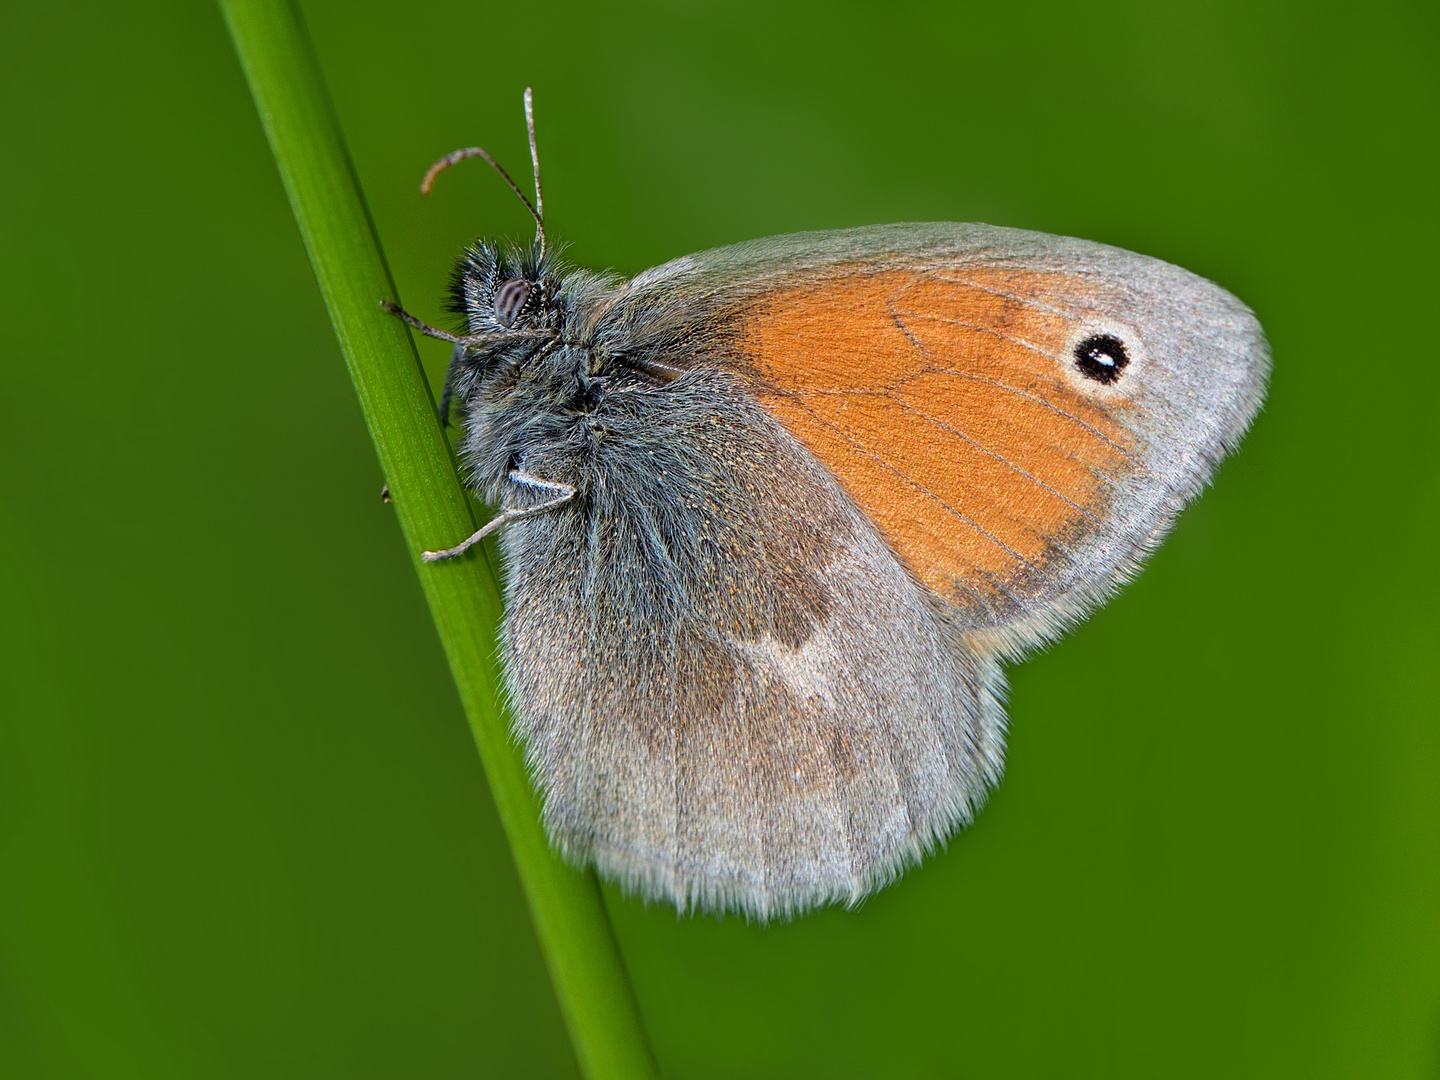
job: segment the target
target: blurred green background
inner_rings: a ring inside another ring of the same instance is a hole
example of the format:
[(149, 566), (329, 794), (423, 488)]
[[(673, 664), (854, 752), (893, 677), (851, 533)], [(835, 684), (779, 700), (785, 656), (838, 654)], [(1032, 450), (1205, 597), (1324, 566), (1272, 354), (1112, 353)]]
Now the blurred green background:
[[(761, 929), (606, 897), (662, 1068), (669, 1077), (1440, 1077), (1440, 661), (1436, 553), (1440, 502), (1437, 222), (1440, 31), (1436, 5), (820, 4), (390, 3), (302, 2), (403, 300), (434, 320), (453, 253), (478, 232), (525, 234), (524, 212), (483, 167), (459, 169), (421, 201), (418, 177), (441, 152), (479, 142), (524, 174), (520, 90), (535, 84), (550, 224), (579, 263), (633, 272), (684, 252), (782, 231), (905, 220), (981, 220), (1097, 239), (1168, 259), (1220, 281), (1259, 311), (1277, 357), (1271, 397), (1250, 438), (1136, 583), (1063, 643), (1014, 670), (1009, 774), (975, 827), (865, 907)], [(0, 15), (0, 1074), (19, 1077), (569, 1077), (575, 1067), (480, 768), (312, 277), (218, 11), (205, 3), (9, 2)], [(436, 381), (446, 350), (421, 344)]]

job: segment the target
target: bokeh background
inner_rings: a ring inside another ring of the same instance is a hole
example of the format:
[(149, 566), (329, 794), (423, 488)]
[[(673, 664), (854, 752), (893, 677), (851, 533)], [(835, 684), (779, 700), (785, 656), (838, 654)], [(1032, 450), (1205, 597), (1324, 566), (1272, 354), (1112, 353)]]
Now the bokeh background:
[[(1061, 644), (1014, 669), (1009, 774), (978, 822), (923, 868), (863, 906), (763, 928), (606, 898), (660, 1063), (668, 1077), (1440, 1077), (1440, 719), (1437, 182), (1440, 34), (1436, 4), (511, 3), (301, 0), (402, 298), (435, 320), (452, 255), (476, 233), (526, 234), (525, 214), (486, 169), (467, 165), (421, 201), (416, 181), (438, 154), (477, 141), (525, 173), (521, 89), (535, 85), (550, 223), (578, 263), (632, 272), (688, 251), (783, 231), (906, 220), (980, 220), (1101, 240), (1167, 259), (1219, 281), (1258, 310), (1277, 358), (1271, 397), (1252, 434), (1137, 582)], [(283, 194), (217, 9), (203, 2), (10, 2), (0, 14), (0, 1074), (18, 1077), (572, 1077), (575, 1066), (473, 747)], [(437, 383), (446, 350), (421, 343)]]

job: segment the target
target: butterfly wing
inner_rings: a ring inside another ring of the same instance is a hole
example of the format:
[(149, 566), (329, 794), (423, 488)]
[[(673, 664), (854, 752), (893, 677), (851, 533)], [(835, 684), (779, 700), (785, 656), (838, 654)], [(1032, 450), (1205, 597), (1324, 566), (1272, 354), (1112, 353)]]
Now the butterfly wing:
[(772, 238), (685, 257), (634, 279), (626, 302), (629, 339), (692, 366), (720, 364), (743, 375), (764, 407), (832, 472), (918, 580), (962, 611), (976, 641), (1014, 654), (1063, 628), (1130, 575), (1248, 427), (1264, 396), (1270, 358), (1260, 326), (1248, 308), (1218, 286), (1175, 266), (1101, 244), (980, 225), (889, 226)]
[(979, 226), (898, 226), (775, 238), (678, 259), (595, 299), (576, 324), (607, 372), (607, 391), (594, 412), (514, 451), (524, 469), (580, 488), (574, 506), (517, 523), (503, 534), (507, 558), (507, 665), (517, 724), (545, 799), (545, 824), (562, 850), (649, 897), (765, 918), (866, 895), (969, 819), (1002, 768), (1003, 682), (998, 659), (1057, 631), (1131, 572), (1242, 433), (1261, 401), (1268, 361), (1260, 329), (1245, 307), (1217, 287), (1172, 266), (1095, 244)]
[(1003, 722), (998, 664), (968, 647), (948, 611), (900, 566), (877, 531), (823, 466), (729, 372), (699, 369), (658, 388), (612, 386), (590, 420), (601, 430), (574, 473), (569, 439), (527, 453), (525, 469), (571, 481), (581, 490), (577, 508), (528, 518), (505, 531), (507, 669), (516, 724), (544, 799), (546, 829), (566, 854), (649, 898), (667, 898), (681, 909), (738, 910), (760, 919), (793, 914), (830, 901), (854, 902), (895, 876), (971, 816), (1001, 772)]

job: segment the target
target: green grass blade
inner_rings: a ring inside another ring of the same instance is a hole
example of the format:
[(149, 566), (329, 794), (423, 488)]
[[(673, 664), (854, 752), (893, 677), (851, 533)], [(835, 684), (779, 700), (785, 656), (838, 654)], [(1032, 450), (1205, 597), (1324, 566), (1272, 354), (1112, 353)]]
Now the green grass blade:
[(510, 845), (582, 1072), (592, 1080), (650, 1078), (656, 1070), (595, 878), (564, 865), (550, 849), (539, 822), (539, 806), (499, 705), (495, 635), (502, 604), (493, 570), (483, 557), (425, 565), (418, 552), (452, 545), (475, 529), (409, 330), (378, 307), (380, 299), (395, 299), (395, 290), (299, 14), (288, 0), (222, 0), (221, 4), (357, 392), (410, 549), (461, 696)]

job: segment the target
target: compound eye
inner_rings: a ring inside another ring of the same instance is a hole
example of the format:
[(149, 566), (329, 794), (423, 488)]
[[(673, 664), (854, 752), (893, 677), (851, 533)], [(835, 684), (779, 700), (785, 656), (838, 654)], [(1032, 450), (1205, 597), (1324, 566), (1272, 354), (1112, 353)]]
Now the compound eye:
[(532, 292), (532, 285), (525, 278), (511, 278), (502, 283), (496, 291), (493, 302), (493, 310), (495, 321), (505, 328), (512, 327), (523, 310)]

